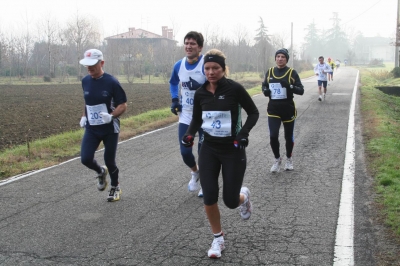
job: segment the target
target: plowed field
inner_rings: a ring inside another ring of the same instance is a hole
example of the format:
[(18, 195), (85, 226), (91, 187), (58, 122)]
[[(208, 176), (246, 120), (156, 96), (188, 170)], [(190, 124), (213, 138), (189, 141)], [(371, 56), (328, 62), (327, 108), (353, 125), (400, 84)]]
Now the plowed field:
[[(79, 84), (62, 84), (60, 85), (0, 85), (0, 150), (8, 148), (34, 140), (46, 137), (68, 131), (79, 129), (79, 122), (83, 111), (84, 105), (82, 89)], [(152, 110), (168, 107), (171, 101), (168, 84), (122, 84), (128, 99), (128, 108), (123, 117), (131, 116)]]

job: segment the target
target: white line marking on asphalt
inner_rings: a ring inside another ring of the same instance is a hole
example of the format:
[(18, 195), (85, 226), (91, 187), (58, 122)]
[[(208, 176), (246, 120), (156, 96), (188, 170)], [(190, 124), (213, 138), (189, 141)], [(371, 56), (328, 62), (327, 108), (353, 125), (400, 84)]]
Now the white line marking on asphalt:
[(352, 94), (349, 93), (332, 93), (332, 95), (340, 95), (347, 96)]
[(337, 224), (333, 266), (354, 266), (354, 187), (355, 165), (355, 128), (354, 121), (356, 97), (359, 74), (358, 71), (353, 91), (350, 108), (347, 137), (346, 150), (342, 183), (342, 188), (339, 209), (338, 223)]
[[(36, 171), (32, 171), (22, 174), (7, 178), (7, 179), (0, 181), (0, 186), (6, 185), (7, 184), (24, 178), (40, 172), (45, 171), (52, 168), (56, 167), (80, 158), (81, 157), (78, 157), (74, 158), (56, 165), (41, 169)], [(147, 135), (151, 134), (158, 131), (163, 130), (170, 127), (175, 126), (175, 123), (171, 125), (166, 127), (155, 130), (136, 136), (131, 138), (127, 140), (122, 141), (117, 144), (119, 144)], [(101, 149), (95, 152), (101, 151), (104, 149)]]

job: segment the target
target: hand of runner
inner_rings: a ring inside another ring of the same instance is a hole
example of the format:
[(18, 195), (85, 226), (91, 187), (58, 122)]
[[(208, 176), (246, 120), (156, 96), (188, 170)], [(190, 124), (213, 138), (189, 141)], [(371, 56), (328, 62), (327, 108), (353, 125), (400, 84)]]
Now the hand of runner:
[(287, 89), (291, 89), (290, 85), (287, 81), (281, 80), (283, 81), (280, 81), (281, 86), (286, 88)]
[(184, 135), (181, 142), (184, 145), (182, 146), (188, 147), (192, 147), (194, 143), (194, 137), (191, 135)]
[(265, 96), (268, 97), (270, 94), (269, 84), (264, 82), (262, 82), (262, 91)]
[(105, 112), (100, 112), (101, 118), (103, 122), (107, 124), (111, 122), (113, 120), (113, 116), (112, 115)]
[(86, 116), (82, 116), (80, 122), (80, 127), (84, 128), (87, 122), (87, 120)]
[(178, 112), (182, 112), (182, 106), (179, 102), (179, 99), (177, 98), (173, 98), (172, 101), (171, 108), (171, 112), (175, 114), (176, 115), (178, 115)]
[(249, 142), (247, 137), (243, 137), (239, 135), (238, 135), (234, 141), (234, 146), (239, 149), (245, 149), (248, 145)]

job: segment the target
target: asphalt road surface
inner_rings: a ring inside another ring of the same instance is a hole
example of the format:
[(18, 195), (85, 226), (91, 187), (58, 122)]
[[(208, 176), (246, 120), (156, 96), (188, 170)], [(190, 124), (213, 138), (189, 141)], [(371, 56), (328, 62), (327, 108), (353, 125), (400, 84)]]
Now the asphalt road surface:
[[(328, 87), (328, 93), (325, 101), (319, 102), (315, 77), (302, 80), (306, 90), (303, 96), (295, 96), (298, 113), (295, 128), (294, 171), (271, 174), (270, 169), (274, 160), (269, 141), (266, 110), (268, 99), (261, 95), (255, 96), (254, 100), (260, 111), (260, 118), (250, 135), (250, 143), (247, 149), (248, 163), (244, 183), (250, 190), (254, 210), (250, 220), (242, 221), (237, 209), (231, 210), (224, 206), (221, 199), (220, 205), (226, 248), (221, 259), (213, 261), (206, 256), (212, 241), (212, 235), (204, 212), (202, 200), (186, 189), (191, 174), (181, 159), (178, 145), (177, 124), (119, 143), (117, 161), (120, 171), (120, 182), (123, 193), (120, 201), (111, 203), (106, 202), (107, 192), (97, 192), (95, 173), (85, 168), (78, 158), (52, 168), (26, 175), (16, 181), (0, 183), (0, 265), (319, 265), (333, 265), (336, 234), (343, 177), (350, 104), (358, 70), (343, 67), (335, 73), (335, 79)], [(373, 255), (376, 243), (369, 227), (366, 205), (368, 201), (368, 182), (366, 178), (359, 138), (360, 134), (357, 96), (356, 119), (356, 165), (354, 211), (354, 265), (376, 265)], [(281, 127), (281, 151), (284, 156), (283, 127)], [(96, 153), (97, 159), (102, 162), (103, 151)]]

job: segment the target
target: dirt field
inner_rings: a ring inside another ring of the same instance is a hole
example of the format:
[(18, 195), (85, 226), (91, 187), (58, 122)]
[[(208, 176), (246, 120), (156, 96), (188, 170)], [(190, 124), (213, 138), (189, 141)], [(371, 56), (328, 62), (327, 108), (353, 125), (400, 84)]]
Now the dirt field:
[[(0, 150), (12, 147), (21, 144), (25, 144), (27, 140), (31, 141), (68, 131), (79, 129), (79, 122), (83, 111), (84, 105), (82, 89), (80, 85), (72, 84), (64, 84), (62, 85), (0, 85), (0, 105), (1, 109), (0, 118)], [(168, 84), (122, 84), (128, 99), (128, 108), (123, 117), (135, 115), (151, 110), (169, 107), (171, 102)]]

